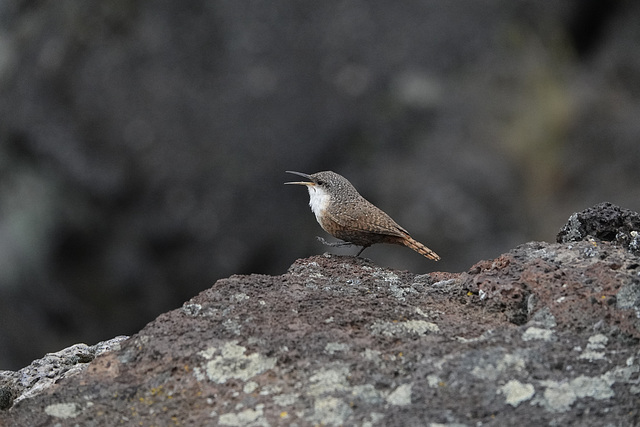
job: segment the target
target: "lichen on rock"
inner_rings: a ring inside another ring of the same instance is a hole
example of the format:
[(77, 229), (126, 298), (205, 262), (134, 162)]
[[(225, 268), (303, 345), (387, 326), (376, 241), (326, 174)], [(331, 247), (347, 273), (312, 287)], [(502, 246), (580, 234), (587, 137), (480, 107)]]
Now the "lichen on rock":
[[(589, 215), (575, 214), (564, 229), (567, 242), (528, 242), (492, 260), (481, 261), (462, 273), (435, 272), (421, 275), (382, 268), (363, 258), (326, 255), (297, 260), (282, 276), (249, 275), (224, 278), (177, 309), (160, 316), (132, 337), (109, 346), (76, 346), (54, 357), (48, 354), (49, 366), (38, 360), (21, 372), (0, 372), (0, 425), (45, 425), (53, 420), (57, 425), (166, 424), (168, 420), (203, 425), (253, 426), (298, 425), (422, 425), (424, 420), (451, 425), (637, 425), (640, 421), (640, 352), (640, 258), (615, 236), (631, 230), (635, 216), (607, 204), (589, 209)], [(51, 373), (35, 379), (24, 374), (35, 371)], [(585, 222), (585, 218), (627, 219)]]

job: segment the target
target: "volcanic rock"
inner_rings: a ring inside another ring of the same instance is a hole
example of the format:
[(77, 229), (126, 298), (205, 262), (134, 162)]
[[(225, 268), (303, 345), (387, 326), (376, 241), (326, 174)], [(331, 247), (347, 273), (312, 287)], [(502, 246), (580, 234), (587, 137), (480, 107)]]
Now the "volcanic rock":
[[(632, 426), (640, 423), (640, 257), (627, 246), (600, 239), (603, 235), (586, 226), (585, 240), (571, 239), (558, 243), (528, 242), (492, 260), (481, 261), (462, 273), (435, 272), (421, 275), (379, 267), (366, 259), (325, 254), (295, 261), (283, 276), (254, 275), (234, 276), (221, 280), (175, 310), (162, 314), (136, 334), (99, 347), (105, 351), (79, 349), (88, 357), (65, 358), (67, 368), (52, 373), (45, 387), (20, 382), (27, 372), (0, 372), (0, 425), (214, 425), (229, 426), (322, 425), (403, 426), (444, 425), (458, 426), (495, 425)], [(585, 214), (578, 214), (569, 226), (584, 224)], [(612, 206), (599, 206), (601, 213), (609, 212)], [(44, 363), (36, 360), (29, 369)]]

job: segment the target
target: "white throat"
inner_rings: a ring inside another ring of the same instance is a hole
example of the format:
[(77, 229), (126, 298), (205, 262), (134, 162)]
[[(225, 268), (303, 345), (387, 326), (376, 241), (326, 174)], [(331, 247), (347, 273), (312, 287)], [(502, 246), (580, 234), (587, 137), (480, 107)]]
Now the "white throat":
[(320, 187), (316, 185), (308, 185), (307, 187), (309, 192), (310, 198), (309, 204), (313, 213), (314, 213), (318, 222), (322, 225), (320, 218), (324, 210), (328, 207), (330, 199), (330, 195), (326, 191)]

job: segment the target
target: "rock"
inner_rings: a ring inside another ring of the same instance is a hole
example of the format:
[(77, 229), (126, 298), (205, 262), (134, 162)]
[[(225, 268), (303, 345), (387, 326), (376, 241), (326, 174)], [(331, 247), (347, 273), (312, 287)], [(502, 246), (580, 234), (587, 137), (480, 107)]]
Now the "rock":
[(103, 353), (119, 348), (119, 344), (129, 337), (120, 336), (91, 346), (84, 344), (76, 344), (58, 352), (45, 355), (42, 359), (36, 360), (26, 367), (16, 372), (8, 371), (0, 371), (0, 409), (8, 409), (12, 404), (41, 393), (63, 378), (72, 376), (87, 368), (93, 359)]
[[(132, 337), (70, 366), (83, 365), (71, 375), (52, 374), (55, 380), (36, 390), (37, 383), (18, 387), (20, 375), (3, 374), (2, 389), (17, 393), (12, 407), (0, 413), (0, 425), (224, 425), (228, 426), (323, 425), (411, 426), (416, 425), (535, 425), (628, 426), (640, 424), (640, 257), (615, 242), (592, 239), (556, 243), (534, 242), (523, 244), (493, 260), (481, 261), (462, 273), (437, 272), (421, 275), (379, 267), (366, 259), (327, 255), (298, 260), (281, 276), (251, 275), (224, 278), (179, 308), (161, 315)], [(83, 346), (79, 354), (92, 354)]]
[(572, 214), (557, 236), (557, 242), (570, 242), (584, 240), (590, 237), (606, 241), (614, 241), (626, 247), (637, 254), (640, 254), (640, 214), (631, 210), (622, 208), (609, 202), (604, 202), (580, 212)]
[(15, 396), (15, 392), (9, 387), (4, 386), (0, 388), (0, 410), (5, 410), (11, 407), (13, 403)]

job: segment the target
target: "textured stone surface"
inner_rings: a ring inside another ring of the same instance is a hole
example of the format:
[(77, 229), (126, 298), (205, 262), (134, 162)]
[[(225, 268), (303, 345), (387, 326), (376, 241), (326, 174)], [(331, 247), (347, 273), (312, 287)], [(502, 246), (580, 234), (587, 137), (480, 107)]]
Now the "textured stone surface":
[(365, 259), (328, 255), (297, 260), (282, 276), (250, 275), (225, 278), (175, 310), (162, 314), (138, 333), (86, 364), (85, 368), (54, 383), (0, 413), (0, 425), (223, 425), (230, 426), (321, 425), (414, 426), (431, 425), (530, 425), (631, 426), (640, 423), (640, 258), (620, 245), (595, 240), (564, 243), (531, 242), (495, 259), (479, 262), (466, 273), (436, 273), (421, 275), (382, 268)]
[(557, 242), (569, 242), (595, 238), (606, 241), (614, 241), (640, 255), (640, 214), (631, 210), (623, 208), (608, 202), (604, 202), (580, 212), (572, 214), (557, 236)]
[(84, 344), (77, 344), (57, 352), (48, 354), (44, 357), (33, 362), (28, 366), (16, 372), (10, 371), (0, 371), (0, 409), (6, 409), (22, 400), (36, 395), (47, 389), (60, 379), (77, 374), (88, 367), (90, 362), (96, 357), (106, 352), (118, 349), (121, 342), (129, 337), (119, 336), (107, 341), (91, 346)]

